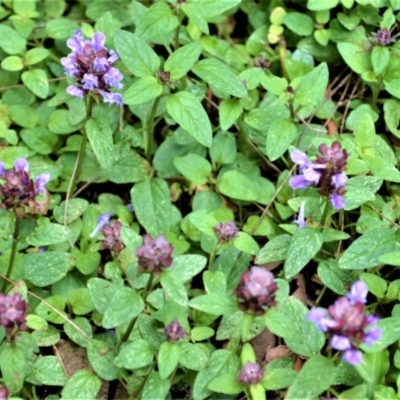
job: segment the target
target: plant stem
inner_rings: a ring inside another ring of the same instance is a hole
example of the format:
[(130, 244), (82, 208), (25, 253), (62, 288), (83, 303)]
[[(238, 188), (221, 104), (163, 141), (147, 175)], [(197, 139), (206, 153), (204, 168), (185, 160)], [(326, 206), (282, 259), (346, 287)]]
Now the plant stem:
[(323, 229), (329, 212), (330, 206), (328, 199), (325, 204), (325, 205), (322, 217), (320, 223), (320, 225)]
[(128, 338), (130, 334), (132, 331), (137, 319), (137, 317), (136, 317), (134, 318), (133, 318), (129, 325), (127, 329), (120, 340), (117, 346), (117, 348), (119, 348), (121, 344), (125, 342)]
[(154, 130), (155, 122), (154, 124), (155, 116), (156, 112), (161, 98), (161, 96), (160, 96), (155, 99), (150, 115), (147, 127), (147, 133), (146, 154), (146, 158), (150, 163), (152, 152), (152, 150), (154, 138)]
[(321, 291), (318, 297), (315, 302), (315, 305), (318, 305), (320, 302), (322, 298), (326, 291), (327, 288), (328, 287), (324, 286)]
[(210, 272), (212, 268), (216, 257), (217, 252), (219, 248), (219, 244), (217, 243), (213, 250), (210, 254), (208, 266), (208, 269)]
[[(80, 176), (83, 162), (84, 155), (87, 143), (87, 137), (86, 130), (84, 130), (81, 145), (78, 153), (77, 158), (71, 178), (67, 193), (67, 200), (71, 199), (73, 192), (73, 190), (77, 183)], [(93, 99), (90, 95), (87, 98), (87, 111), (86, 113), (87, 119), (90, 118), (92, 113)], [(67, 211), (67, 203), (65, 209)]]
[[(11, 273), (14, 265), (17, 248), (19, 237), (20, 226), (21, 218), (20, 218), (16, 216), (14, 230), (12, 238), (13, 240), (10, 258), (8, 268), (6, 274), (6, 278), (10, 278)], [(1, 292), (5, 292), (7, 285), (7, 281), (5, 280), (4, 279)]]

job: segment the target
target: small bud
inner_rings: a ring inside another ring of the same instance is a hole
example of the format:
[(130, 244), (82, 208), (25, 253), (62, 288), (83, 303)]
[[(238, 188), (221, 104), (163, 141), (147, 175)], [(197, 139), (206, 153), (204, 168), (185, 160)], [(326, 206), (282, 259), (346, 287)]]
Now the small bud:
[(170, 79), (170, 72), (166, 71), (159, 71), (158, 75), (159, 79), (162, 83), (169, 83)]
[(214, 227), (215, 234), (217, 238), (218, 238), (220, 243), (226, 243), (239, 236), (239, 231), (235, 224), (233, 222), (229, 221), (230, 222), (223, 223), (221, 222)]
[(3, 385), (1, 385), (0, 388), (0, 400), (8, 400), (9, 395), (9, 391), (7, 387)]
[(101, 232), (104, 237), (103, 244), (103, 249), (109, 249), (118, 255), (125, 247), (121, 239), (121, 230), (122, 226), (121, 222), (117, 221), (113, 221), (102, 228)]
[(390, 31), (389, 31), (386, 29), (380, 29), (382, 30), (378, 30), (375, 34), (376, 40), (380, 45), (385, 46), (389, 44), (393, 41), (391, 35)]
[(180, 324), (178, 320), (179, 319), (175, 319), (165, 327), (164, 332), (165, 336), (166, 335), (169, 342), (174, 342), (179, 340), (185, 337), (185, 333), (183, 328)]
[(140, 269), (152, 273), (159, 273), (163, 268), (167, 268), (171, 266), (173, 261), (172, 258), (173, 248), (171, 244), (167, 241), (164, 235), (160, 235), (154, 239), (150, 235), (146, 234), (143, 237), (143, 244), (137, 248), (136, 253), (135, 253), (139, 260), (138, 261)]
[(264, 369), (258, 364), (250, 362), (247, 362), (242, 369), (237, 379), (239, 381), (247, 385), (255, 384), (260, 382), (264, 375)]

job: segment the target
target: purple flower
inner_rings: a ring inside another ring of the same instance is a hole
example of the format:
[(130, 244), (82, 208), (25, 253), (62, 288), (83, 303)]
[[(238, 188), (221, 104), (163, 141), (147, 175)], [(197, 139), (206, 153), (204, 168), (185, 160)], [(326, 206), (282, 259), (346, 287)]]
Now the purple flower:
[(300, 203), (300, 207), (299, 212), (297, 219), (293, 220), (293, 223), (297, 224), (300, 227), (298, 228), (303, 228), (307, 226), (306, 221), (305, 223), (305, 218), (304, 214), (305, 210), (305, 201), (303, 201)]
[(99, 216), (101, 217), (98, 218), (98, 222), (95, 228), (89, 236), (91, 238), (93, 238), (103, 227), (109, 223), (111, 216), (109, 213), (105, 213)]
[(165, 327), (164, 332), (165, 336), (166, 335), (169, 342), (174, 342), (184, 338), (186, 336), (183, 328), (180, 324), (178, 320), (179, 319), (175, 319)]
[(368, 287), (365, 282), (364, 282), (360, 280), (358, 281), (357, 281), (351, 286), (350, 293), (347, 294), (347, 297), (353, 304), (358, 302), (363, 303), (367, 303)]
[(239, 231), (236, 225), (231, 221), (225, 223), (221, 222), (217, 224), (214, 228), (215, 234), (218, 239), (220, 243), (226, 243), (230, 242), (234, 238), (239, 236)]
[(11, 295), (0, 294), (0, 324), (6, 328), (10, 328), (12, 329), (16, 326), (20, 329), (24, 330), (27, 327), (25, 326), (28, 304), (24, 301), (19, 293)]
[(264, 375), (264, 369), (257, 363), (253, 363), (249, 361), (243, 367), (237, 379), (238, 381), (248, 385), (259, 383), (262, 379)]
[(107, 223), (101, 230), (101, 232), (104, 237), (102, 244), (102, 249), (109, 249), (115, 253), (115, 254), (119, 254), (125, 247), (122, 241), (121, 236), (121, 230), (122, 226), (121, 222), (117, 221), (112, 221), (111, 223)]
[(269, 271), (261, 267), (254, 266), (248, 271), (243, 273), (240, 278), (240, 282), (235, 291), (238, 300), (239, 306), (243, 311), (253, 314), (263, 314), (266, 307), (271, 307), (275, 305), (275, 295), (278, 289), (277, 285), (274, 281), (274, 275)]
[(28, 161), (24, 158), (19, 158), (15, 161), (14, 165), (15, 171), (18, 172), (26, 172), (26, 174), (29, 170), (29, 165)]
[(362, 360), (362, 354), (357, 348), (362, 343), (369, 346), (381, 338), (382, 332), (380, 328), (371, 326), (379, 321), (378, 317), (365, 315), (365, 303), (368, 292), (366, 284), (361, 281), (357, 281), (352, 286), (349, 294), (345, 297), (341, 297), (332, 305), (326, 310), (322, 308), (315, 308), (307, 315), (307, 320), (311, 321), (316, 324), (317, 328), (331, 336), (330, 343), (331, 347), (339, 351), (343, 351), (342, 359), (353, 365), (359, 364)]
[(81, 99), (83, 99), (84, 93), (84, 91), (76, 86), (71, 85), (67, 87), (66, 91), (71, 95), (77, 97)]
[(122, 95), (118, 93), (108, 92), (104, 91), (99, 89), (98, 92), (103, 96), (103, 100), (105, 103), (114, 104), (114, 103), (122, 107), (123, 106), (122, 99)]
[(386, 29), (380, 29), (375, 33), (371, 34), (375, 36), (377, 43), (381, 45), (381, 46), (385, 46), (393, 42), (390, 31), (389, 31)]
[(146, 234), (143, 237), (143, 244), (137, 248), (135, 253), (138, 258), (139, 268), (143, 271), (154, 273), (160, 273), (162, 269), (171, 267), (173, 262), (172, 258), (173, 248), (171, 244), (167, 241), (164, 235), (160, 235), (153, 239), (150, 235)]
[(330, 197), (330, 201), (334, 208), (341, 209), (345, 206), (345, 201), (343, 197), (345, 193), (345, 188), (348, 178), (343, 172), (347, 165), (348, 154), (346, 150), (342, 150), (339, 142), (336, 141), (330, 146), (323, 144), (318, 147), (319, 153), (314, 161), (310, 161), (305, 153), (297, 149), (291, 153), (291, 160), (300, 166), (299, 170), (300, 174), (292, 177), (289, 183), (293, 189), (304, 189), (309, 186), (317, 187), (320, 194)]
[(40, 194), (46, 193), (46, 189), (45, 186), (48, 182), (50, 179), (50, 174), (46, 173), (42, 173), (36, 178), (35, 183), (35, 191), (37, 195)]
[(115, 51), (106, 49), (104, 46), (106, 38), (103, 32), (96, 32), (91, 41), (85, 40), (81, 31), (76, 31), (73, 38), (67, 40), (67, 46), (73, 51), (68, 56), (61, 59), (61, 63), (64, 67), (65, 73), (75, 81), (76, 85), (70, 85), (67, 89), (68, 93), (81, 99), (90, 92), (96, 95), (101, 95), (104, 101), (113, 104), (123, 105), (122, 100), (122, 95), (110, 92), (109, 89), (114, 87), (118, 89), (122, 88), (121, 81), (123, 77), (119, 70), (112, 65), (118, 59), (118, 55)]

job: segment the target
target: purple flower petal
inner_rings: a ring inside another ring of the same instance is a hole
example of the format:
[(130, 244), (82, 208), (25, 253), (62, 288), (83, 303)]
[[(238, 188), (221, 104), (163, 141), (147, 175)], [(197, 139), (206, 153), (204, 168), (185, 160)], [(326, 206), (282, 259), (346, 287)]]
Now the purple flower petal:
[(343, 173), (339, 173), (332, 176), (331, 181), (332, 185), (336, 188), (344, 187), (345, 186), (348, 179), (348, 177)]
[(307, 226), (304, 215), (305, 207), (305, 201), (301, 201), (300, 206), (299, 213), (297, 219), (293, 220), (293, 223), (297, 224), (300, 227), (298, 228), (303, 228)]
[(292, 161), (297, 164), (302, 165), (307, 164), (309, 161), (307, 156), (306, 153), (303, 152), (299, 150), (294, 150), (290, 155)]
[(380, 328), (376, 327), (372, 328), (366, 333), (366, 334), (363, 339), (363, 342), (368, 346), (372, 345), (372, 344), (381, 339), (383, 332)]
[(82, 81), (84, 84), (83, 88), (89, 90), (94, 90), (98, 85), (98, 78), (96, 75), (89, 73), (88, 73), (84, 75)]
[(113, 50), (111, 50), (110, 49), (109, 54), (108, 62), (112, 64), (113, 63), (119, 59), (119, 57), (118, 53)]
[(14, 165), (15, 171), (18, 172), (28, 172), (29, 170), (29, 165), (28, 161), (24, 158), (19, 158), (15, 161)]
[(81, 99), (83, 99), (84, 93), (85, 92), (81, 89), (75, 86), (71, 85), (72, 86), (68, 86), (66, 90), (67, 92), (68, 93)]
[(4, 177), (5, 173), (5, 166), (3, 162), (0, 162), (0, 177)]
[(346, 351), (345, 351), (342, 356), (342, 359), (352, 365), (359, 365), (362, 361), (362, 359), (363, 355), (361, 351), (353, 349), (351, 349)]
[(345, 205), (345, 201), (343, 197), (335, 192), (333, 192), (331, 197), (330, 201), (333, 207), (338, 210), (343, 209)]
[(122, 95), (118, 93), (106, 92), (108, 91), (100, 90), (99, 88), (98, 92), (102, 95), (104, 103), (109, 103), (110, 105), (114, 103), (115, 103), (121, 107), (123, 106), (122, 99)]
[(350, 339), (348, 337), (341, 335), (333, 335), (330, 341), (330, 343), (331, 347), (337, 350), (341, 350), (340, 351), (351, 349), (352, 346), (351, 343)]
[(309, 186), (310, 186), (311, 183), (306, 179), (305, 179), (303, 175), (296, 175), (290, 178), (289, 185), (290, 185), (292, 189), (304, 189)]
[(310, 311), (306, 318), (309, 321), (313, 322), (317, 327), (320, 331), (326, 332), (333, 322), (329, 317), (326, 310), (322, 308), (317, 307)]
[(122, 88), (124, 86), (119, 82), (121, 81), (123, 77), (119, 70), (116, 68), (110, 68), (103, 76), (104, 81), (108, 86), (117, 88), (118, 89)]
[(98, 57), (93, 60), (93, 66), (94, 70), (98, 72), (102, 72), (106, 71), (107, 68), (109, 63), (109, 59), (108, 61), (105, 57)]
[(106, 225), (109, 223), (111, 216), (109, 213), (103, 213), (98, 219), (98, 223), (95, 228), (89, 236), (92, 238)]
[(45, 192), (45, 186), (48, 182), (50, 179), (50, 174), (46, 173), (42, 173), (36, 178), (35, 183), (35, 193), (37, 194)]
[(317, 184), (319, 181), (321, 176), (321, 172), (317, 170), (314, 169), (312, 163), (308, 168), (304, 169), (303, 174), (306, 180), (310, 182), (310, 184)]
[(360, 280), (358, 281), (357, 281), (351, 286), (350, 293), (347, 294), (347, 298), (353, 303), (359, 302), (362, 303), (366, 303), (367, 299), (368, 291), (368, 287), (365, 282), (364, 282)]
[(83, 48), (85, 44), (83, 35), (81, 30), (76, 30), (73, 38), (67, 40), (67, 46), (77, 54), (82, 54), (83, 52)]
[(103, 49), (104, 47), (105, 42), (106, 38), (105, 34), (102, 32), (96, 32), (93, 37), (92, 40), (92, 47), (95, 52), (97, 52)]

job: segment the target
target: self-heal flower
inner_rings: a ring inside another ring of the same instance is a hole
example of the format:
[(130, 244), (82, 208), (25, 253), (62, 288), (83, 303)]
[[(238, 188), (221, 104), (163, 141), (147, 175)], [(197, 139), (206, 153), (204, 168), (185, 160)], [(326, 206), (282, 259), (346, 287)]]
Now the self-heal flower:
[(294, 189), (304, 189), (309, 186), (317, 187), (321, 195), (329, 197), (332, 205), (335, 209), (342, 209), (346, 205), (343, 196), (346, 192), (345, 188), (348, 178), (343, 172), (346, 168), (348, 154), (346, 150), (342, 150), (340, 143), (336, 141), (330, 146), (323, 144), (318, 147), (319, 153), (315, 160), (311, 161), (305, 153), (297, 149), (291, 153), (291, 158), (293, 162), (299, 165), (299, 170), (300, 174), (293, 176), (290, 180), (290, 186)]
[(305, 221), (305, 214), (304, 216), (305, 210), (305, 201), (301, 201), (299, 211), (297, 219), (293, 220), (293, 223), (297, 224), (300, 227), (298, 228), (303, 228), (307, 226), (306, 222)]
[(8, 295), (0, 293), (0, 325), (11, 330), (17, 327), (22, 330), (27, 329), (25, 325), (28, 306), (28, 304), (24, 301), (19, 293), (16, 293), (12, 295)]
[(110, 91), (111, 88), (120, 89), (124, 86), (120, 83), (123, 77), (119, 70), (113, 66), (114, 62), (119, 58), (117, 53), (104, 47), (106, 38), (103, 32), (96, 32), (91, 41), (85, 40), (81, 31), (77, 30), (72, 38), (67, 40), (67, 45), (72, 51), (67, 57), (63, 57), (61, 60), (65, 73), (76, 83), (67, 87), (67, 92), (72, 95), (82, 99), (87, 93), (92, 93), (102, 96), (104, 102), (111, 104), (115, 103), (122, 107), (122, 95)]
[(257, 363), (253, 363), (249, 361), (243, 367), (237, 379), (238, 381), (248, 385), (259, 383), (262, 379), (264, 375), (264, 369)]
[(179, 322), (178, 319), (175, 319), (165, 327), (164, 332), (165, 336), (166, 335), (169, 342), (174, 342), (184, 338), (185, 337), (185, 333), (183, 328)]
[(236, 225), (231, 221), (229, 221), (225, 223), (221, 222), (217, 224), (214, 228), (215, 234), (218, 239), (220, 243), (226, 243), (230, 242), (234, 238), (239, 236), (239, 231)]
[(20, 217), (27, 213), (32, 214), (38, 213), (42, 214), (46, 213), (49, 200), (49, 195), (45, 186), (50, 179), (49, 173), (44, 173), (38, 176), (34, 182), (29, 175), (29, 163), (25, 158), (20, 158), (15, 161), (13, 168), (6, 170), (4, 164), (0, 162), (0, 178), (4, 181), (0, 183), (0, 198), (1, 196), (0, 208), (9, 210), (13, 210), (16, 215)]
[(160, 235), (153, 239), (150, 235), (146, 234), (143, 237), (143, 244), (137, 248), (135, 253), (138, 258), (139, 268), (143, 271), (153, 273), (160, 273), (163, 268), (168, 268), (172, 266), (172, 259), (173, 247), (166, 239), (164, 235)]
[(379, 321), (378, 317), (365, 315), (365, 305), (368, 292), (366, 284), (361, 281), (357, 281), (352, 286), (350, 292), (345, 297), (341, 297), (332, 305), (326, 310), (322, 308), (315, 308), (308, 314), (307, 319), (315, 324), (319, 330), (327, 333), (330, 337), (330, 346), (334, 349), (342, 352), (342, 359), (353, 365), (357, 365), (362, 362), (362, 353), (358, 348), (361, 343), (369, 346), (379, 340), (382, 336), (382, 332), (380, 328), (371, 326)]
[(102, 244), (102, 249), (109, 249), (115, 253), (115, 254), (119, 254), (125, 247), (124, 243), (122, 242), (121, 235), (121, 230), (122, 226), (121, 222), (117, 221), (112, 221), (104, 226), (101, 230), (101, 232), (104, 237)]
[(92, 232), (89, 236), (91, 238), (93, 238), (103, 227), (109, 223), (111, 216), (109, 213), (104, 213), (98, 217), (98, 222), (96, 226)]
[(278, 289), (277, 285), (274, 281), (274, 276), (270, 271), (258, 266), (254, 266), (248, 271), (243, 273), (240, 278), (240, 282), (235, 291), (238, 301), (239, 306), (242, 310), (251, 314), (263, 314), (266, 308), (274, 306), (276, 304), (275, 299), (275, 295)]

